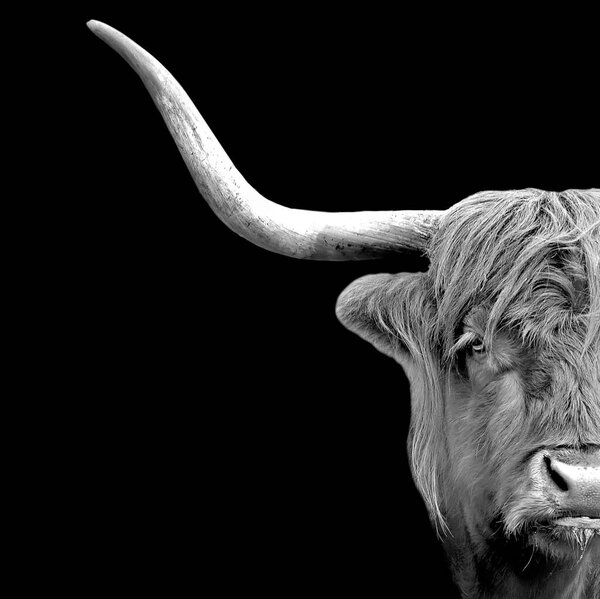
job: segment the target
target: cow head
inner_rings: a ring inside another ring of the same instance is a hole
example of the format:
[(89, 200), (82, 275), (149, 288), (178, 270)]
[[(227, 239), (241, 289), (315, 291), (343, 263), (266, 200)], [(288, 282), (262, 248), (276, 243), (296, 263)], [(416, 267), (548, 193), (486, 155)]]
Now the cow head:
[(454, 564), (459, 583), (468, 593), (473, 587), (464, 572), (475, 570), (477, 577), (502, 577), (507, 571), (530, 573), (563, 562), (589, 564), (600, 558), (600, 189), (558, 193), (535, 190), (481, 193), (466, 199), (447, 211), (398, 211), (331, 214), (288, 209), (262, 198), (239, 174), (183, 89), (153, 57), (116, 30), (95, 21), (88, 26), (126, 59), (141, 78), (166, 122), (202, 195), (220, 219), (235, 232), (263, 248), (297, 258), (324, 260), (370, 259), (410, 250), (429, 256), (428, 272), (374, 275), (358, 279), (341, 294), (337, 307), (338, 318), (349, 328), (402, 365), (411, 383), (412, 418), (409, 445), (414, 478)]
[(429, 247), (430, 267), (427, 273), (367, 276), (353, 283), (341, 294), (337, 309), (341, 322), (403, 365), (411, 383), (412, 407), (411, 456), (415, 480), (440, 531), (448, 527), (454, 534), (462, 525), (471, 539), (538, 548), (550, 554), (577, 560), (588, 543), (600, 549), (600, 268), (600, 195), (598, 191), (553, 193), (528, 190), (480, 193), (456, 205), (444, 215)]

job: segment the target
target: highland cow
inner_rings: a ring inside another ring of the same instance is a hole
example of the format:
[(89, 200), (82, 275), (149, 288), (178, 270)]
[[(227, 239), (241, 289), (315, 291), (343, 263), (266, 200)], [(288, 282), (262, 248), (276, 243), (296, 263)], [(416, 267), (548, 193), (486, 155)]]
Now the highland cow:
[(409, 446), (413, 476), (447, 553), (454, 578), (464, 597), (530, 597), (588, 599), (600, 597), (600, 189), (572, 190), (559, 193), (534, 189), (478, 193), (446, 211), (398, 211), (331, 214), (288, 209), (264, 199), (241, 177), (181, 87), (157, 61), (129, 39), (108, 26), (92, 21), (88, 26), (127, 60), (141, 77), (166, 122), (201, 193), (218, 216), (233, 230), (260, 247), (294, 257), (321, 260), (367, 260), (410, 250), (421, 251), (431, 262), (428, 272), (370, 275), (353, 282), (339, 297), (336, 313), (343, 324), (402, 365), (410, 382), (412, 415)]

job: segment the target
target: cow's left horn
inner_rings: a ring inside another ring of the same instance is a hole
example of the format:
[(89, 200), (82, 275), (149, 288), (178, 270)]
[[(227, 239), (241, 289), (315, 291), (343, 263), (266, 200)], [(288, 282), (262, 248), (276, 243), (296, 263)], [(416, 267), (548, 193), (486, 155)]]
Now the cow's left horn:
[(201, 193), (212, 209), (227, 226), (249, 241), (268, 250), (298, 258), (321, 260), (356, 260), (377, 258), (408, 250), (424, 251), (442, 211), (388, 211), (341, 213), (329, 213), (286, 208), (267, 200), (248, 184), (235, 167), (186, 93), (173, 77), (161, 64), (142, 48), (120, 32), (98, 21), (89, 21), (88, 27), (123, 57), (141, 78), (164, 119)]

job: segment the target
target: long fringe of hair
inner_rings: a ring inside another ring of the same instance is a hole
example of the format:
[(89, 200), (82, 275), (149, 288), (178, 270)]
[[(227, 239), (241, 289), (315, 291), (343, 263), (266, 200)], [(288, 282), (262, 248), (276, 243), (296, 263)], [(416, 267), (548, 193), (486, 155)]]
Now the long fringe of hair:
[(559, 193), (527, 189), (516, 191), (478, 193), (458, 204), (449, 211), (432, 243), (429, 253), (431, 263), (430, 274), (437, 308), (436, 329), (437, 340), (441, 342), (445, 357), (450, 357), (456, 331), (467, 313), (475, 306), (485, 306), (490, 310), (485, 342), (491, 344), (494, 332), (501, 326), (519, 330), (525, 342), (533, 344), (546, 342), (568, 327), (579, 324), (587, 330), (587, 348), (598, 338), (600, 331), (600, 189), (572, 190)]

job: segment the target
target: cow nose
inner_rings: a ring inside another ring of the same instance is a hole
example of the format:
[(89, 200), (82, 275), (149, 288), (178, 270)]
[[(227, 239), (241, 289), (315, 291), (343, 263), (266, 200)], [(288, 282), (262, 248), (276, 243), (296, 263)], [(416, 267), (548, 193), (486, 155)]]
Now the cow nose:
[(560, 510), (564, 510), (575, 516), (585, 516), (595, 518), (600, 518), (600, 453), (594, 460), (586, 455), (571, 455), (562, 457), (558, 456), (546, 455), (544, 459), (548, 476), (546, 482), (548, 491)]

